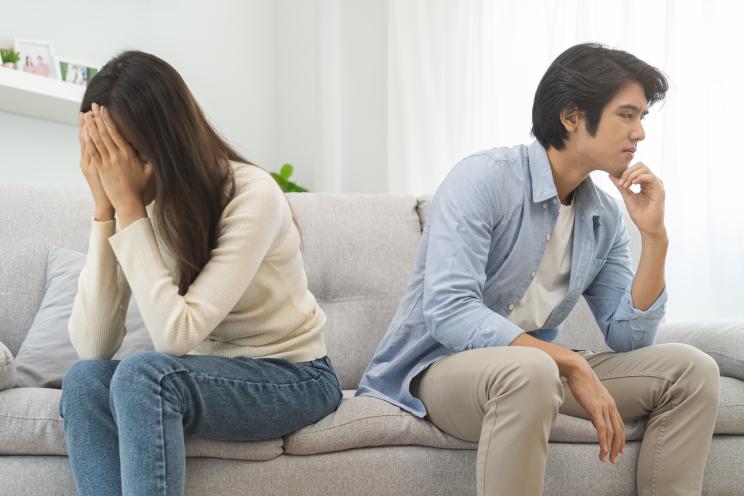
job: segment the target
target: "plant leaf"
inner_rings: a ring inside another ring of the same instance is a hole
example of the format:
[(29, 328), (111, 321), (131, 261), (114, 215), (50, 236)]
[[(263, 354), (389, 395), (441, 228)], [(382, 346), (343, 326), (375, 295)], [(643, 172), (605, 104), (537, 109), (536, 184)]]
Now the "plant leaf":
[(287, 179), (292, 175), (293, 171), (293, 167), (290, 163), (286, 163), (281, 167), (279, 175), (285, 179)]

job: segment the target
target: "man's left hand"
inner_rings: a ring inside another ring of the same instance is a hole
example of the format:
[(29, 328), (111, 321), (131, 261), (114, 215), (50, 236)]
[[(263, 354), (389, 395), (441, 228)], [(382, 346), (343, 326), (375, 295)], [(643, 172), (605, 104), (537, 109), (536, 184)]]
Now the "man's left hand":
[[(610, 174), (610, 178), (620, 192), (632, 220), (636, 225), (642, 235), (651, 237), (662, 235), (666, 232), (664, 222), (664, 211), (665, 193), (662, 181), (652, 173), (645, 164), (639, 162), (624, 171), (619, 179)], [(635, 184), (640, 184), (640, 190), (637, 194), (629, 189)]]

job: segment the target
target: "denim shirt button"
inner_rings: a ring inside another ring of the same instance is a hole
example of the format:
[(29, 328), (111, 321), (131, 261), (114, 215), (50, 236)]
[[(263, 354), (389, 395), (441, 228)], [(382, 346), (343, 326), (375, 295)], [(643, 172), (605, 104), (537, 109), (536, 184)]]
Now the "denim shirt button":
[(514, 308), (514, 304), (509, 304), (508, 307), (509, 310), (513, 310)]

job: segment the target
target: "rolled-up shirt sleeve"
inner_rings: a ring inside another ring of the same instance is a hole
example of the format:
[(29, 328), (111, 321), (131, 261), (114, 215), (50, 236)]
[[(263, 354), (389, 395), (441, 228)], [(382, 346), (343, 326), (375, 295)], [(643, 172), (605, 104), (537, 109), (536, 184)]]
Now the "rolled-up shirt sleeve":
[(438, 341), (455, 352), (476, 348), (509, 345), (523, 330), (484, 304), (483, 294), (486, 277), (486, 265), (489, 255), (493, 230), (500, 217), (498, 199), (489, 185), (489, 181), (495, 180), (493, 169), (496, 165), (490, 157), (477, 155), (469, 157), (455, 166), (445, 179), (432, 199), (427, 228), (429, 232), (423, 292), (423, 312), (428, 331)]
[(631, 290), (634, 275), (631, 268), (632, 264), (630, 253), (630, 239), (624, 222), (621, 216), (613, 244), (608, 255), (606, 262), (583, 294), (604, 336), (605, 341), (610, 348), (617, 352), (625, 352), (654, 344), (657, 331), (666, 309), (667, 292), (665, 287), (653, 304), (647, 310), (640, 310), (634, 307)]

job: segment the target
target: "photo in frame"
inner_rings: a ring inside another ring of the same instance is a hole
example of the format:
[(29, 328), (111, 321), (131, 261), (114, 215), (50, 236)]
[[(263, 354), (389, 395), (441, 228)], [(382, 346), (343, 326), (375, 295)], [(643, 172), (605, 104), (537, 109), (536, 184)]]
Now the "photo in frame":
[(69, 83), (82, 86), (86, 86), (96, 73), (100, 70), (100, 66), (96, 64), (73, 60), (62, 57), (57, 57), (57, 59), (60, 71), (60, 79)]
[(25, 72), (55, 79), (59, 79), (59, 67), (55, 57), (52, 43), (44, 41), (15, 38), (15, 49), (20, 55), (20, 59), (17, 64), (17, 69)]

